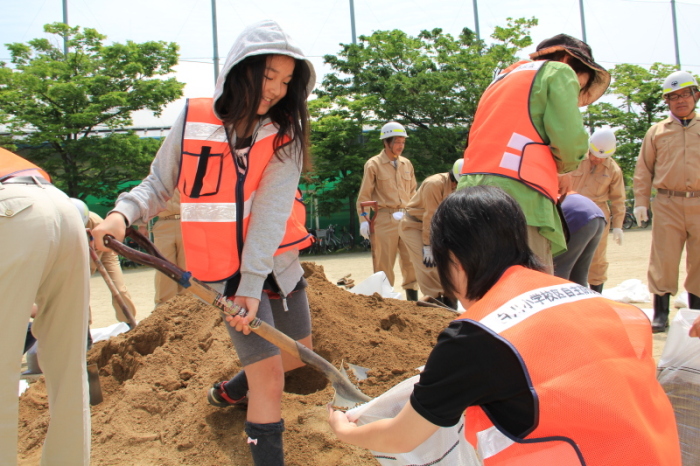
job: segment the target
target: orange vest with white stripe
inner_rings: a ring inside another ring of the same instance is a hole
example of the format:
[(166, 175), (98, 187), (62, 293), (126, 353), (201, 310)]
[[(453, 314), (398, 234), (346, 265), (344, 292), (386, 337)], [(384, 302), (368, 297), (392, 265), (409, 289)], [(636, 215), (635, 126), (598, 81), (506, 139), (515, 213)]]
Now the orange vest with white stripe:
[(506, 342), (520, 359), (534, 400), (535, 421), (529, 430), (517, 438), (498, 427), (485, 406), (470, 406), (465, 413), (465, 437), (478, 451), (486, 466), (655, 465), (681, 466), (679, 442), (673, 409), (665, 393), (657, 381), (649, 319), (636, 307), (607, 300), (591, 290), (565, 280), (518, 266), (508, 269), (493, 288), (459, 317), (473, 322)]
[(47, 172), (36, 165), (17, 155), (7, 150), (0, 148), (0, 181), (16, 176), (40, 176), (48, 181), (52, 181)]
[(465, 151), (462, 174), (484, 174), (504, 176), (520, 181), (556, 202), (558, 195), (558, 180), (556, 163), (549, 147), (543, 140), (532, 122), (530, 111), (530, 95), (537, 73), (547, 61), (524, 61), (515, 64), (508, 68), (491, 83), (480, 99), (469, 136), (469, 143)]
[[(211, 98), (188, 99), (183, 134), (181, 163), (178, 186), (181, 196), (181, 227), (188, 271), (200, 280), (210, 282), (226, 280), (238, 273), (244, 244), (251, 215), (265, 215), (264, 212), (251, 213), (252, 203), (266, 167), (274, 154), (273, 142), (277, 133), (277, 128), (272, 122), (260, 127), (247, 156), (247, 168), (243, 174), (239, 172), (231, 152), (225, 128), (213, 111)], [(299, 190), (287, 222), (284, 237), (274, 255), (294, 249), (301, 249), (311, 245), (312, 238), (305, 228), (305, 207), (301, 200), (301, 194)], [(285, 137), (283, 144), (290, 140)]]

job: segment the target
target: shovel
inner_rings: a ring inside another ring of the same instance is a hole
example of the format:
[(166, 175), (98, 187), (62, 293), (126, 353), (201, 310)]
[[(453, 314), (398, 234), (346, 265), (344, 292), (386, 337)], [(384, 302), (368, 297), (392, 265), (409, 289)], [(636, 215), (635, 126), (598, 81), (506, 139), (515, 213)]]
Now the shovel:
[[(92, 246), (89, 246), (89, 250), (92, 261), (96, 264), (97, 268), (107, 285), (112, 295), (115, 299), (127, 320), (127, 324), (130, 330), (134, 328), (137, 324), (121, 294), (114, 283), (96, 252)], [(91, 236), (89, 229), (87, 233)]]
[[(245, 311), (212, 288), (166, 260), (153, 244), (142, 234), (130, 226), (126, 232), (126, 236), (130, 237), (141, 247), (148, 252), (148, 254), (137, 251), (115, 240), (113, 236), (105, 235), (104, 244), (119, 254), (134, 262), (155, 268), (179, 284), (204, 301), (220, 309), (224, 315), (245, 315)], [(252, 331), (268, 341), (274, 344), (284, 351), (319, 371), (329, 380), (336, 391), (335, 405), (339, 407), (350, 408), (359, 403), (367, 402), (371, 399), (354, 386), (351, 381), (330, 363), (313, 351), (297, 342), (270, 325), (256, 318), (249, 325)]]

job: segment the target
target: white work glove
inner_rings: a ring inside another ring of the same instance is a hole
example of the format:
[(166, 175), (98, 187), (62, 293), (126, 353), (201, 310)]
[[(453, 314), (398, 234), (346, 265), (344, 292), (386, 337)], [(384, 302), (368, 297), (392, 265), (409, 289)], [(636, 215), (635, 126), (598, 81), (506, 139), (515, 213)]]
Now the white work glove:
[(623, 230), (620, 228), (613, 228), (612, 232), (614, 241), (619, 245), (622, 245), (623, 237)]
[(392, 213), (393, 218), (398, 221), (400, 221), (403, 217), (405, 212), (399, 211), (396, 212)]
[(634, 215), (637, 222), (638, 227), (642, 227), (642, 222), (646, 222), (649, 220), (648, 215), (647, 207), (641, 206), (634, 208)]
[(366, 239), (370, 240), (370, 226), (368, 221), (362, 221), (360, 225), (360, 235)]
[(423, 264), (427, 267), (431, 267), (431, 268), (436, 266), (433, 255), (432, 251), (431, 246), (427, 245), (428, 246), (423, 246)]

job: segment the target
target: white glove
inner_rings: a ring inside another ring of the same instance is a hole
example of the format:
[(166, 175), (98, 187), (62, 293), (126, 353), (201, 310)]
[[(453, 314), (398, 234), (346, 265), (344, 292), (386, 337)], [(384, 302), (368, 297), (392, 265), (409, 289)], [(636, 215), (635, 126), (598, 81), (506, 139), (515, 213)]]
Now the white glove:
[(613, 228), (612, 232), (614, 241), (619, 245), (622, 245), (623, 237), (623, 230), (620, 228)]
[(392, 213), (393, 218), (398, 221), (400, 221), (403, 217), (405, 212), (399, 211), (396, 212)]
[(368, 221), (362, 221), (360, 225), (360, 235), (366, 239), (370, 240), (370, 226)]
[(636, 219), (638, 227), (642, 227), (642, 222), (646, 222), (649, 220), (648, 215), (647, 207), (641, 206), (634, 208), (634, 215)]
[(431, 268), (436, 266), (433, 255), (432, 251), (431, 246), (427, 245), (428, 246), (423, 246), (423, 264), (427, 267), (431, 267)]

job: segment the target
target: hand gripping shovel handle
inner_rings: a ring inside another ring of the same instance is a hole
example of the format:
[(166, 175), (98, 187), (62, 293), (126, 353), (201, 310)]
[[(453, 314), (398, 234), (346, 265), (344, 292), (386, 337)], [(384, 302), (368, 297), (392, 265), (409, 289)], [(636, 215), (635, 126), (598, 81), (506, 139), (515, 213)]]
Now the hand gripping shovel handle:
[[(103, 240), (106, 246), (132, 261), (155, 268), (206, 302), (218, 308), (226, 315), (245, 315), (245, 311), (212, 288), (166, 260), (153, 244), (142, 234), (130, 226), (125, 233), (150, 254), (146, 254), (135, 250), (117, 241), (113, 237), (106, 235)], [(316, 353), (292, 339), (272, 326), (256, 318), (249, 325), (252, 331), (277, 346), (282, 350), (320, 371), (331, 383), (341, 397), (353, 403), (363, 403), (371, 399), (354, 386), (351, 381), (331, 364)]]

